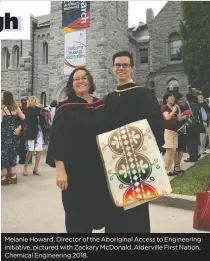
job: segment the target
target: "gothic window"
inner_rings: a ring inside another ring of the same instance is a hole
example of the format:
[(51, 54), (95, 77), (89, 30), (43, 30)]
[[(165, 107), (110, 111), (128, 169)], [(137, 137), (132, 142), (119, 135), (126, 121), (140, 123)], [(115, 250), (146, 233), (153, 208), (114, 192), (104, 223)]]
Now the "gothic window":
[(139, 49), (140, 53), (140, 59), (141, 63), (148, 63), (148, 49), (144, 48), (146, 49)]
[(169, 53), (170, 61), (174, 61), (181, 60), (181, 58), (179, 52), (181, 45), (182, 44), (180, 35), (177, 33), (172, 33), (169, 37)]
[(45, 42), (43, 44), (43, 60), (44, 64), (48, 64), (48, 44), (49, 43)]
[(17, 68), (18, 66), (19, 68), (19, 47), (18, 46), (14, 46), (12, 51), (13, 65), (13, 66)]
[(1, 66), (3, 66), (0, 68), (4, 69), (8, 69), (10, 66), (10, 54), (8, 48), (3, 48), (2, 51), (1, 62), (2, 62)]
[(40, 98), (41, 103), (45, 108), (46, 106), (46, 94), (47, 93), (43, 92), (41, 94), (41, 100)]
[(171, 90), (172, 91), (176, 89), (179, 89), (179, 84), (177, 80), (173, 79), (170, 79), (172, 80), (169, 80), (168, 85), (168, 90)]

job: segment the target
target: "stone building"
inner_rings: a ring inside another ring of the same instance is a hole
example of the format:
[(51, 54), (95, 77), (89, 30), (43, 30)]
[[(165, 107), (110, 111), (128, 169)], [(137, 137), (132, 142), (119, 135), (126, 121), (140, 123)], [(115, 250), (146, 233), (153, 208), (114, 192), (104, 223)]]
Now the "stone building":
[[(141, 23), (135, 27), (128, 29), (128, 2), (100, 1), (93, 1), (90, 6), (91, 16), (90, 27), (86, 31), (87, 42), (86, 49), (86, 67), (92, 72), (97, 87), (95, 95), (99, 97), (113, 90), (116, 82), (112, 72), (112, 57), (115, 52), (122, 50), (128, 50), (133, 53), (136, 67), (136, 71), (133, 75), (133, 79), (137, 81), (140, 86), (146, 86), (154, 90), (157, 96), (162, 96), (168, 87), (170, 88), (179, 87), (181, 92), (187, 91), (187, 79), (183, 72), (181, 62), (176, 53), (181, 42), (178, 32), (179, 22), (182, 19), (181, 14), (180, 2), (168, 2), (154, 19), (153, 10), (147, 9), (147, 24)], [(54, 99), (61, 100), (65, 99), (65, 88), (68, 76), (64, 74), (64, 33), (61, 32), (62, 26), (62, 2), (54, 1), (51, 4), (51, 14), (38, 17), (31, 16), (31, 40), (2, 40), (2, 56), (1, 81), (2, 89), (7, 89), (13, 92), (16, 99), (33, 94), (37, 96), (44, 105), (48, 104)]]
[(133, 52), (137, 58), (136, 68), (137, 66), (136, 75), (136, 81), (142, 86), (146, 86), (154, 91), (158, 97), (162, 97), (166, 90), (169, 89), (179, 88), (180, 92), (184, 94), (188, 91), (188, 80), (184, 72), (181, 59), (178, 52), (181, 45), (181, 39), (179, 33), (179, 24), (182, 19), (182, 13), (180, 1), (168, 1), (155, 18), (152, 9), (148, 9), (146, 16), (147, 21), (146, 24), (142, 23), (128, 30), (130, 44)]

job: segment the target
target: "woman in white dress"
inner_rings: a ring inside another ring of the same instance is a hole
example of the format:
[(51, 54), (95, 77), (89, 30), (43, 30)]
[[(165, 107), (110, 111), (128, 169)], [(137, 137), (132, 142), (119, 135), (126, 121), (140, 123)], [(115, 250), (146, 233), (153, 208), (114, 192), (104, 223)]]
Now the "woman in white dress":
[(28, 164), (31, 158), (32, 154), (32, 153), (36, 152), (35, 165), (33, 171), (34, 176), (35, 175), (41, 175), (38, 171), (38, 169), (41, 157), (42, 152), (44, 149), (44, 143), (43, 134), (40, 123), (40, 120), (42, 109), (39, 104), (38, 99), (34, 96), (30, 96), (27, 102), (26, 117), (26, 125), (25, 123), (26, 128), (24, 132), (26, 140), (26, 148), (27, 152), (26, 157), (23, 173), (24, 176), (28, 176)]

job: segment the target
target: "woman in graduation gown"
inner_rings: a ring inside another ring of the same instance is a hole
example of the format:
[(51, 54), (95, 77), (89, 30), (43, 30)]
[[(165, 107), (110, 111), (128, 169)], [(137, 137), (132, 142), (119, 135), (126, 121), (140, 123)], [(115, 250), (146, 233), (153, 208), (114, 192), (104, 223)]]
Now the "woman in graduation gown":
[(108, 220), (111, 210), (114, 206), (111, 201), (106, 183), (103, 166), (97, 147), (96, 139), (96, 135), (102, 132), (100, 130), (106, 131), (104, 124), (104, 119), (103, 106), (98, 99), (89, 95), (94, 92), (95, 88), (91, 74), (84, 68), (77, 68), (72, 73), (67, 84), (68, 99), (64, 102), (60, 103), (55, 115), (51, 131), (50, 139), (47, 156), (46, 163), (52, 167), (56, 167), (56, 180), (57, 184), (62, 190), (62, 200), (65, 212), (65, 219), (66, 229), (68, 233), (91, 233), (93, 229), (98, 230), (104, 228)]

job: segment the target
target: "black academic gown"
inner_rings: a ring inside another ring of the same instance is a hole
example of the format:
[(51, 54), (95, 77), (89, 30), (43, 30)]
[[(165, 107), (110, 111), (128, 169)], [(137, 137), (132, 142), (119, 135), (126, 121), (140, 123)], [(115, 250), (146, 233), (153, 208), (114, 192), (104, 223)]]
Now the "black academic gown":
[[(138, 84), (133, 83), (129, 83), (122, 86), (118, 86), (117, 89), (118, 92), (114, 91), (104, 98), (110, 129), (115, 129), (124, 125), (143, 119), (147, 119), (151, 127), (157, 142), (160, 149), (164, 144), (164, 128), (163, 117), (157, 100), (155, 96), (149, 89), (145, 88), (134, 88)], [(142, 205), (126, 211), (122, 208), (116, 208), (113, 214), (113, 218), (109, 228), (113, 232), (136, 233), (146, 232), (144, 233), (150, 232), (150, 225), (148, 203)]]
[[(107, 131), (106, 127), (102, 127), (102, 123), (107, 122), (103, 118), (104, 113), (100, 111), (104, 105), (102, 105), (94, 99), (93, 104), (89, 104), (81, 98), (75, 96), (60, 104), (55, 115), (51, 131), (46, 163), (54, 168), (54, 159), (64, 161), (65, 168), (68, 176), (68, 189), (62, 192), (62, 200), (65, 212), (66, 226), (67, 232), (78, 233), (87, 233), (92, 232), (92, 229), (99, 229), (105, 226), (109, 215), (109, 209), (114, 206), (109, 195), (102, 162), (98, 150), (95, 136), (101, 132), (100, 128)], [(72, 105), (62, 106), (67, 103)]]

